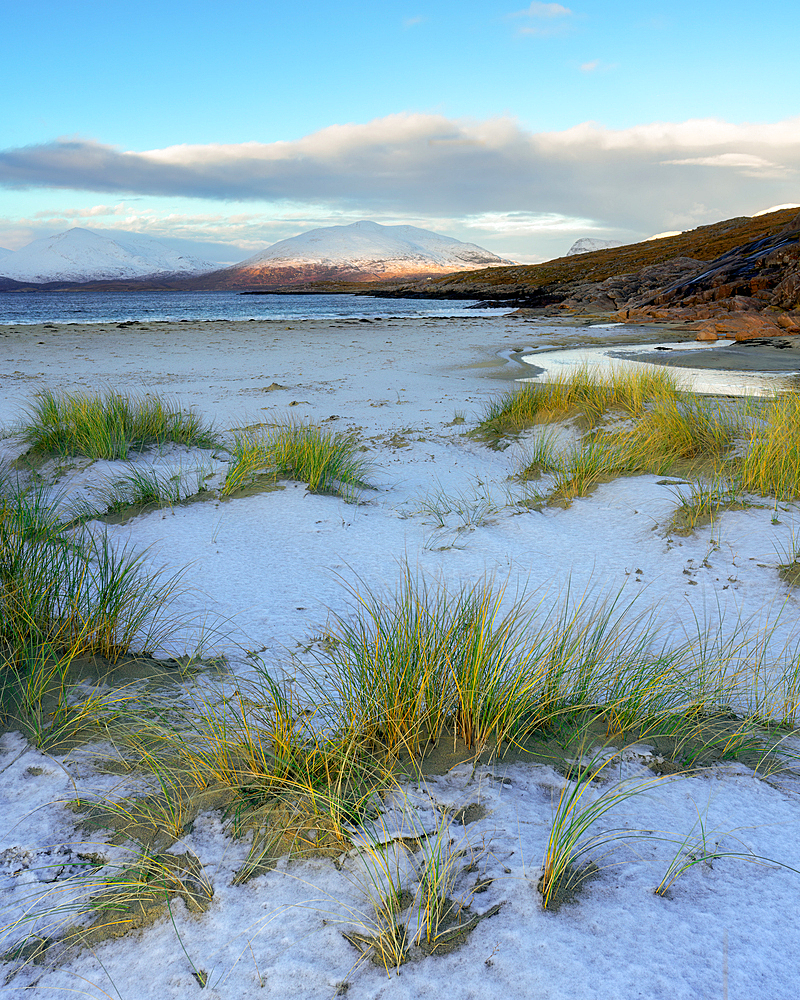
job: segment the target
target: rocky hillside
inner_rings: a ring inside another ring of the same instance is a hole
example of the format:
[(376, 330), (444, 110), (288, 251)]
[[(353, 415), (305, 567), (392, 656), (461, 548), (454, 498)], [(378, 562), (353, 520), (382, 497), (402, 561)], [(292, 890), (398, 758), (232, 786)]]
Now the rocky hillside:
[(741, 338), (800, 331), (800, 213), (794, 208), (752, 218), (735, 218), (662, 239), (564, 257), (543, 263), (456, 274), (422, 283), (398, 285), (377, 294), (484, 298), (531, 310), (543, 310), (548, 314), (610, 313), (626, 321), (666, 320), (692, 322), (701, 337), (712, 339), (719, 335), (735, 335)]

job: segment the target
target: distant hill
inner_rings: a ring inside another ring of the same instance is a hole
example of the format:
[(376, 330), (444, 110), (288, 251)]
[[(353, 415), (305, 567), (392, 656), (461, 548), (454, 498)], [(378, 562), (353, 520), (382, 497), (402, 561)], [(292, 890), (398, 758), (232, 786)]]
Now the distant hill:
[(603, 249), (615, 248), (623, 245), (620, 241), (608, 240), (587, 237), (579, 239), (573, 243), (566, 255), (567, 257)]
[(108, 235), (77, 227), (54, 236), (36, 240), (19, 250), (0, 255), (0, 277), (23, 284), (82, 283), (101, 281), (142, 280), (175, 275), (195, 275), (215, 269), (218, 265), (182, 254), (150, 237), (121, 232)]
[(559, 258), (544, 263), (456, 273), (424, 282), (398, 282), (370, 287), (369, 294), (392, 297), (453, 298), (481, 299), (554, 315), (610, 313), (622, 321), (669, 320), (704, 324), (708, 340), (719, 334), (768, 335), (784, 332), (800, 333), (800, 214), (795, 207), (758, 216), (735, 218), (659, 239)]
[(478, 246), (412, 226), (385, 226), (371, 221), (361, 221), (349, 225), (320, 228), (278, 242), (237, 265), (216, 271), (197, 282), (196, 287), (241, 289), (283, 287), (321, 281), (367, 282), (380, 280), (446, 274), (451, 272), (505, 265), (511, 263)]

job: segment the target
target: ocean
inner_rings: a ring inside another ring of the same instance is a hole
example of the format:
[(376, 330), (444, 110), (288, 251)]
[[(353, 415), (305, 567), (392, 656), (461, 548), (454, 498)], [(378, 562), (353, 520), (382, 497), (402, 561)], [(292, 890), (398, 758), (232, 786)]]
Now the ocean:
[(232, 321), (399, 317), (434, 317), (496, 315), (506, 313), (509, 309), (473, 309), (469, 301), (457, 300), (375, 298), (361, 295), (245, 295), (231, 291), (99, 291), (74, 290), (45, 292), (0, 292), (0, 324), (78, 323), (85, 324), (135, 321), (164, 322), (226, 320)]

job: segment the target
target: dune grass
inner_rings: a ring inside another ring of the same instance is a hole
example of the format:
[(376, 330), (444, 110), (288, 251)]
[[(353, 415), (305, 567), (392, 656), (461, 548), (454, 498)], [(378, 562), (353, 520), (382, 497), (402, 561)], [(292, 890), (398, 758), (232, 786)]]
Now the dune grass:
[(734, 476), (738, 489), (763, 496), (772, 496), (779, 500), (791, 500), (800, 497), (800, 393), (790, 391), (756, 409), (750, 430), (747, 449), (735, 464)]
[(272, 479), (292, 479), (306, 483), (310, 492), (348, 495), (355, 488), (371, 488), (367, 480), (370, 464), (359, 451), (357, 440), (353, 434), (326, 430), (319, 425), (293, 420), (255, 431), (241, 431), (234, 434), (233, 456), (221, 494), (226, 496), (249, 485), (259, 476), (266, 476)]
[[(597, 790), (596, 779), (620, 754), (604, 752), (583, 764), (585, 746), (625, 746), (645, 737), (655, 748), (668, 746), (677, 767), (691, 769), (719, 759), (765, 760), (796, 724), (800, 699), (800, 650), (788, 649), (782, 665), (769, 658), (770, 626), (753, 633), (744, 621), (725, 638), (705, 632), (676, 645), (663, 636), (655, 619), (616, 597), (597, 599), (568, 593), (534, 602), (486, 581), (449, 590), (405, 571), (396, 592), (381, 594), (353, 587), (351, 611), (330, 617), (317, 652), (320, 667), (304, 683), (276, 681), (263, 669), (259, 681), (196, 688), (193, 697), (123, 705), (115, 735), (116, 750), (133, 774), (154, 777), (158, 790), (144, 797), (77, 803), (86, 825), (111, 829), (141, 849), (129, 864), (88, 876), (85, 905), (94, 916), (85, 941), (141, 924), (153, 907), (181, 897), (190, 908), (205, 908), (212, 892), (191, 862), (169, 853), (202, 809), (224, 809), (232, 834), (251, 837), (250, 853), (233, 879), (238, 884), (272, 869), (282, 856), (340, 858), (357, 844), (369, 910), (357, 918), (364, 930), (347, 938), (389, 970), (406, 960), (410, 946), (431, 950), (475, 925), (453, 901), (454, 880), (465, 865), (452, 849), (446, 818), (412, 850), (400, 844), (397, 859), (367, 832), (380, 823), (381, 800), (409, 774), (422, 775), (425, 756), (439, 743), (452, 741), (466, 759), (487, 760), (544, 746), (567, 779), (555, 811), (540, 884), (543, 907), (552, 909), (598, 869), (586, 860), (605, 844), (640, 832), (595, 831), (610, 808), (653, 785), (654, 777)], [(750, 715), (732, 716), (730, 705), (738, 704)]]
[[(567, 449), (559, 450), (555, 434), (540, 433), (533, 439), (517, 477), (524, 481), (538, 478), (543, 472), (554, 475), (550, 499), (570, 501), (591, 491), (599, 482), (620, 476), (648, 472), (658, 474), (710, 474), (718, 476), (744, 426), (743, 415), (738, 409), (691, 394), (678, 392), (672, 372), (616, 370), (603, 377), (582, 369), (548, 383), (534, 383), (504, 395), (488, 406), (477, 433), (491, 441), (520, 431), (536, 423), (580, 416), (589, 424), (589, 431)], [(612, 410), (628, 419), (620, 426), (601, 427), (601, 419)]]
[(699, 525), (713, 523), (718, 514), (724, 510), (745, 508), (753, 505), (742, 498), (734, 482), (720, 476), (707, 480), (697, 480), (690, 483), (688, 491), (682, 490), (679, 486), (671, 487), (678, 500), (670, 524), (670, 530), (678, 534), (688, 535)]
[(504, 435), (515, 434), (536, 424), (560, 420), (570, 415), (581, 416), (593, 426), (607, 411), (615, 409), (631, 416), (641, 415), (648, 401), (655, 399), (669, 399), (677, 397), (676, 378), (668, 369), (634, 371), (630, 369), (614, 369), (606, 376), (597, 375), (586, 366), (547, 382), (523, 384), (522, 388), (505, 393), (488, 405), (476, 430), (478, 436), (489, 439), (496, 439)]
[[(741, 689), (742, 660), (752, 672), (755, 654), (744, 640), (718, 650), (707, 637), (677, 645), (664, 639), (651, 614), (643, 615), (618, 596), (599, 600), (567, 594), (547, 607), (535, 607), (522, 594), (512, 598), (487, 582), (450, 592), (405, 575), (395, 595), (382, 595), (366, 590), (357, 593), (354, 614), (330, 617), (319, 656), (339, 727), (354, 733), (377, 756), (420, 759), (442, 738), (458, 741), (477, 758), (483, 751), (498, 756), (546, 733), (574, 726), (600, 726), (608, 738), (661, 730), (674, 735), (684, 721), (730, 708), (737, 700), (752, 703), (752, 696)], [(794, 725), (800, 694), (796, 682), (798, 657), (791, 656), (777, 672), (784, 680), (783, 689), (778, 678), (753, 714), (769, 720), (780, 700), (782, 719)]]
[[(613, 372), (605, 380), (582, 369), (547, 383), (527, 384), (489, 404), (475, 433), (492, 442), (538, 424), (579, 416), (587, 419), (590, 432), (568, 450), (560, 452), (552, 435), (538, 434), (518, 475), (523, 480), (537, 478), (542, 472), (555, 474), (553, 496), (567, 500), (584, 494), (604, 478), (647, 472), (660, 475), (681, 474), (729, 484), (723, 491), (712, 487), (699, 517), (705, 517), (714, 505), (711, 492), (721, 497), (715, 509), (745, 494), (788, 500), (800, 498), (800, 393), (790, 391), (768, 402), (729, 404), (676, 390), (673, 376), (665, 368), (663, 379), (659, 373)], [(605, 429), (598, 425), (604, 414), (616, 409), (632, 418), (631, 426)], [(737, 441), (743, 442), (738, 454), (733, 453)]]
[[(800, 653), (789, 651), (782, 665), (768, 659), (769, 630), (746, 636), (745, 623), (725, 642), (705, 633), (683, 643), (667, 643), (654, 620), (617, 596), (599, 599), (567, 593), (554, 600), (510, 593), (488, 580), (448, 589), (415, 576), (407, 569), (393, 594), (353, 586), (349, 612), (330, 616), (317, 652), (325, 682), (279, 683), (264, 670), (261, 680), (159, 707), (129, 700), (124, 692), (75, 705), (65, 684), (72, 658), (93, 651), (113, 659), (137, 643), (147, 648), (162, 641), (172, 625), (164, 612), (179, 580), (145, 573), (141, 556), (111, 547), (104, 536), (66, 528), (44, 488), (10, 488), (0, 490), (0, 686), (5, 711), (34, 720), (26, 731), (40, 735), (73, 731), (80, 720), (115, 710), (121, 721), (115, 737), (132, 771), (156, 778), (159, 791), (145, 799), (99, 803), (93, 819), (142, 844), (139, 858), (115, 873), (92, 877), (92, 906), (112, 923), (143, 901), (188, 897), (186, 870), (177, 871), (164, 851), (184, 835), (200, 808), (224, 808), (233, 833), (253, 836), (249, 856), (234, 880), (240, 883), (271, 868), (281, 855), (339, 857), (400, 773), (418, 773), (435, 744), (450, 741), (474, 761), (528, 752), (533, 740), (582, 748), (590, 735), (619, 743), (644, 736), (665, 743), (681, 767), (772, 752), (764, 727), (794, 728), (800, 711)], [(568, 406), (595, 424), (614, 405), (637, 417), (633, 427), (590, 435), (567, 457), (557, 457), (552, 440), (536, 448), (530, 467), (555, 473), (559, 491), (577, 493), (617, 470), (665, 469), (711, 455), (718, 462), (730, 448), (736, 427), (718, 408), (651, 386), (657, 400), (650, 404), (640, 382), (609, 394), (583, 382)], [(287, 423), (260, 433), (240, 432), (224, 492), (229, 495), (259, 474), (298, 479), (319, 493), (366, 486), (367, 465), (351, 437), (301, 423)], [(591, 830), (611, 807), (650, 784), (622, 786), (596, 796), (587, 789), (611, 757), (573, 772), (556, 809), (541, 882), (545, 908), (572, 879), (587, 876), (581, 860), (610, 837)], [(419, 934), (435, 942), (450, 913), (455, 866), (444, 822), (420, 847), (417, 902), (425, 915)], [(387, 868), (388, 884), (374, 894), (374, 917), (387, 969), (399, 964), (410, 940), (399, 920), (401, 884)], [(133, 486), (157, 495), (163, 483), (138, 481)], [(765, 416), (752, 440), (762, 444), (770, 426)]]
[(714, 402), (694, 395), (687, 395), (682, 398), (659, 399), (646, 409), (632, 431), (622, 437), (623, 444), (630, 454), (629, 462), (632, 469), (666, 475), (680, 463), (689, 463), (701, 459), (716, 465), (730, 448), (740, 428), (740, 421)]
[(567, 774), (554, 813), (538, 886), (542, 899), (542, 909), (556, 909), (563, 900), (578, 891), (582, 883), (600, 871), (595, 863), (587, 860), (589, 854), (595, 854), (598, 849), (621, 839), (631, 839), (643, 836), (643, 831), (614, 829), (592, 834), (592, 828), (608, 812), (627, 799), (648, 790), (665, 779), (659, 778), (622, 780), (599, 793), (593, 785), (607, 767), (613, 766), (619, 755), (613, 753), (600, 756), (596, 754), (585, 763), (580, 762)]
[(143, 467), (130, 463), (125, 475), (107, 479), (97, 492), (95, 504), (84, 512), (84, 516), (95, 516), (99, 513), (113, 514), (140, 507), (172, 507), (206, 491), (205, 481), (210, 475), (209, 471), (201, 467), (193, 471), (194, 475), (187, 475), (183, 469), (161, 472), (149, 466)]
[(127, 546), (113, 547), (105, 534), (70, 529), (60, 519), (57, 502), (41, 484), (22, 488), (7, 477), (0, 487), (0, 709), (24, 717), (41, 732), (58, 727), (75, 714), (68, 698), (67, 674), (70, 663), (78, 656), (100, 654), (113, 662), (135, 645), (148, 650), (161, 644), (176, 626), (167, 613), (169, 602), (181, 586), (179, 573), (171, 576), (145, 570), (144, 556)]
[(217, 436), (193, 409), (184, 410), (157, 394), (125, 396), (109, 390), (103, 394), (71, 393), (43, 390), (29, 407), (29, 417), (24, 436), (33, 455), (85, 456), (91, 459), (126, 459), (131, 451), (139, 451), (150, 445), (161, 445), (170, 442), (207, 448), (216, 447), (219, 443)]

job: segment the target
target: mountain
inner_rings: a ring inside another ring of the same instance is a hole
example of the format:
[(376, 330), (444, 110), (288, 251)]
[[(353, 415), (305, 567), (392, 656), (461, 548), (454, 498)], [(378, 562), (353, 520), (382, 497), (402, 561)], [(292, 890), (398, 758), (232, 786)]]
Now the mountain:
[(0, 247), (0, 259), (1, 259), (13, 253), (14, 252), (4, 247)]
[(593, 238), (581, 238), (573, 243), (565, 256), (570, 256), (599, 250), (619, 247), (624, 245), (618, 241)]
[(203, 287), (224, 288), (276, 287), (322, 281), (364, 282), (387, 279), (447, 274), (452, 272), (511, 264), (479, 246), (412, 226), (385, 226), (369, 221), (360, 221), (349, 225), (319, 228), (279, 242), (232, 267), (223, 269), (203, 280)]
[(539, 264), (466, 271), (421, 282), (395, 282), (391, 286), (370, 288), (369, 294), (389, 297), (472, 298), (521, 307), (520, 314), (561, 316), (611, 314), (616, 320), (642, 322), (679, 322), (697, 332), (698, 339), (713, 340), (722, 335), (743, 339), (800, 333), (800, 213), (793, 207), (753, 217), (737, 217), (654, 240), (559, 258)]
[(194, 275), (216, 269), (218, 265), (184, 255), (150, 237), (115, 231), (113, 236), (81, 228), (74, 228), (51, 237), (36, 240), (19, 250), (0, 257), (0, 277), (24, 283), (44, 284), (57, 282), (74, 283), (101, 281), (148, 279), (168, 275)]

